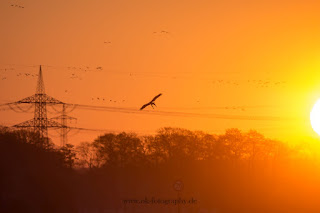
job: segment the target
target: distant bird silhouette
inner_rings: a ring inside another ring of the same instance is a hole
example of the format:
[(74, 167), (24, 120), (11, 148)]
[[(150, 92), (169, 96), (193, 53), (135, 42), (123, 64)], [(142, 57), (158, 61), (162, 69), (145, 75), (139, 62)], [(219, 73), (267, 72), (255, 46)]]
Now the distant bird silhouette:
[(153, 34), (163, 35), (167, 34), (168, 35), (171, 33), (168, 31), (163, 30), (159, 31), (154, 31)]
[(140, 109), (141, 110), (142, 110), (149, 105), (151, 105), (153, 109), (153, 106), (155, 106), (157, 105), (153, 102), (162, 95), (161, 93), (159, 94), (152, 99), (149, 103), (143, 105)]
[(13, 5), (10, 6), (20, 8), (24, 9), (23, 8), (25, 7), (18, 5), (11, 4)]

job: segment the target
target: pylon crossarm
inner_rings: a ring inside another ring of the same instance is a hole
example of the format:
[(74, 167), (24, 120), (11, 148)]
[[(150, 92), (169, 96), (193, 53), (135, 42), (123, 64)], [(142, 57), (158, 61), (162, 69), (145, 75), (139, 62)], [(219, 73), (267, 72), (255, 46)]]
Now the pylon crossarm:
[[(32, 119), (15, 125), (12, 127), (21, 128), (34, 127), (35, 125), (36, 124), (34, 119)], [(64, 128), (64, 126), (57, 122), (53, 120), (49, 119), (47, 121), (47, 128)]]
[[(59, 110), (54, 107), (56, 104), (50, 104), (49, 106), (57, 113), (70, 113), (78, 106), (75, 104), (71, 104), (73, 105), (64, 103), (61, 102), (62, 106), (63, 104), (63, 109)], [(67, 107), (72, 107), (71, 109), (67, 110), (69, 108)]]
[(61, 124), (51, 119), (48, 119), (47, 123), (47, 127), (50, 128), (63, 128), (65, 127)]
[(44, 93), (45, 98), (45, 102), (48, 104), (64, 104), (64, 103), (52, 97), (45, 94)]
[(31, 95), (33, 96), (30, 96), (19, 101), (15, 102), (16, 103), (35, 103), (36, 100), (35, 95)]
[(34, 127), (35, 124), (34, 119), (33, 119), (26, 121), (12, 126), (12, 127), (21, 128)]
[(30, 96), (21, 100), (16, 102), (17, 103), (30, 103), (28, 104), (34, 103), (38, 103), (55, 104), (62, 104), (64, 103), (46, 94), (36, 94), (31, 96)]

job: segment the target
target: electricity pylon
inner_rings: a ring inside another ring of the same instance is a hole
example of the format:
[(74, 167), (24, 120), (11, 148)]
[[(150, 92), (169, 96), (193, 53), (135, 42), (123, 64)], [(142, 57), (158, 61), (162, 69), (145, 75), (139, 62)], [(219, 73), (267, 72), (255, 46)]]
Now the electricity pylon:
[(60, 128), (64, 125), (52, 120), (47, 118), (47, 105), (49, 105), (64, 104), (64, 103), (46, 94), (44, 84), (41, 66), (40, 64), (40, 67), (37, 84), (36, 91), (37, 92), (33, 95), (23, 99), (15, 103), (19, 103), (34, 104), (35, 108), (34, 109), (34, 118), (16, 125), (14, 125), (14, 127), (23, 128), (33, 128), (35, 132), (39, 134), (40, 138), (43, 138), (48, 139), (48, 127), (55, 128)]
[(66, 104), (63, 104), (62, 107), (62, 114), (56, 117), (50, 119), (50, 121), (52, 121), (56, 120), (60, 121), (61, 126), (59, 127), (60, 129), (60, 136), (61, 142), (60, 142), (61, 147), (64, 147), (67, 143), (67, 135), (70, 131), (71, 129), (68, 125), (68, 120), (77, 120), (76, 118), (69, 116), (66, 113)]

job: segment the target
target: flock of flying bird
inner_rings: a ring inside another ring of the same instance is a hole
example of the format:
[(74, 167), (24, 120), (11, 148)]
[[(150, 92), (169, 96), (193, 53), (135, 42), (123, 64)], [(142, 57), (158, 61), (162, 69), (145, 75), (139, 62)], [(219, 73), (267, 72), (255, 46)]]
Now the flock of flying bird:
[[(247, 85), (251, 85), (256, 87), (257, 88), (266, 88), (274, 86), (280, 86), (285, 84), (287, 82), (283, 81), (279, 81), (261, 80), (246, 80), (248, 81), (244, 83)], [(241, 84), (237, 81), (227, 80), (213, 80), (211, 83), (214, 85), (229, 85), (238, 86)], [(39, 76), (37, 74), (25, 73), (19, 73), (15, 75), (18, 77), (35, 77)], [(70, 79), (75, 79), (82, 80), (81, 76), (75, 73), (71, 73)], [(89, 71), (89, 67), (86, 68), (68, 67), (68, 69), (77, 70), (81, 70), (86, 72)], [(6, 80), (8, 79), (7, 76), (1, 76), (1, 80)], [(95, 70), (103, 70), (103, 68), (101, 67), (96, 67)], [(13, 69), (0, 69), (0, 71), (8, 71)], [(132, 76), (131, 72), (130, 75), (131, 76)]]
[[(100, 66), (96, 67), (95, 69), (91, 69), (91, 68), (87, 66), (85, 67), (67, 67), (68, 70), (72, 70), (76, 71), (77, 70), (86, 72), (95, 71), (101, 71), (104, 69)], [(82, 80), (82, 77), (81, 79), (80, 75), (75, 74), (77, 73), (72, 73), (70, 77), (70, 79), (75, 79)]]
[[(23, 77), (27, 78), (32, 77), (37, 77), (38, 75), (38, 74), (24, 73), (19, 73), (15, 75), (18, 77)], [(8, 79), (7, 76), (3, 76), (5, 77), (1, 77), (1, 80), (7, 80)]]
[(72, 67), (68, 66), (70, 67), (64, 67), (67, 68), (69, 70), (75, 70), (87, 72), (91, 71), (95, 71), (99, 70), (97, 71), (101, 70), (99, 71), (103, 70), (103, 67), (99, 66), (95, 68), (92, 68), (88, 66), (78, 67)]
[[(274, 86), (278, 86), (282, 85), (286, 83), (285, 81), (279, 81), (263, 80), (259, 79), (261, 80), (246, 80), (245, 84), (248, 85), (252, 85), (258, 88), (266, 88)], [(211, 83), (214, 85), (229, 85), (238, 86), (240, 85), (240, 81), (228, 80), (213, 80)]]
[(17, 8), (24, 9), (24, 6), (16, 5), (17, 4), (12, 4), (9, 6)]
[[(107, 99), (106, 98), (96, 97), (97, 98), (92, 98), (92, 101), (96, 101), (94, 100), (101, 101), (107, 101)], [(121, 101), (117, 101), (115, 100), (109, 99), (109, 102), (115, 102), (113, 103), (119, 102)], [(122, 102), (125, 102), (125, 100), (122, 100)]]
[(170, 34), (170, 32), (164, 30), (157, 32), (158, 31), (154, 31), (153, 34)]

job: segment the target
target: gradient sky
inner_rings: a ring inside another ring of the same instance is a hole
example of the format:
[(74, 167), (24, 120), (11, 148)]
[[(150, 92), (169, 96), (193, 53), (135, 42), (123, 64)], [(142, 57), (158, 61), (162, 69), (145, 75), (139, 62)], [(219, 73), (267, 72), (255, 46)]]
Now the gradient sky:
[[(37, 77), (25, 76), (25, 73), (37, 74), (42, 64), (46, 93), (64, 102), (92, 105), (136, 109), (137, 113), (128, 113), (76, 110), (69, 115), (78, 118), (77, 127), (106, 129), (114, 131), (133, 131), (144, 134), (151, 133), (164, 126), (180, 127), (214, 133), (221, 133), (228, 128), (239, 128), (245, 131), (254, 128), (268, 137), (287, 140), (309, 138), (318, 138), (311, 128), (309, 120), (310, 110), (320, 95), (320, 2), (308, 0), (291, 1), (271, 0), (222, 0), (160, 0), (76, 0), (61, 1), (19, 0), (12, 1), (2, 0), (0, 4), (0, 86), (1, 92), (0, 103), (13, 102), (34, 94)], [(0, 123), (4, 125), (12, 125), (32, 118), (32, 113), (27, 114), (4, 111), (0, 111)], [(141, 114), (138, 109), (160, 92), (164, 94), (157, 101), (157, 108)], [(78, 133), (78, 140), (92, 139), (100, 133)], [(165, 111), (172, 112), (172, 116), (168, 116)], [(49, 118), (56, 115), (48, 113)], [(19, 5), (25, 8), (20, 8), (12, 5)]]

